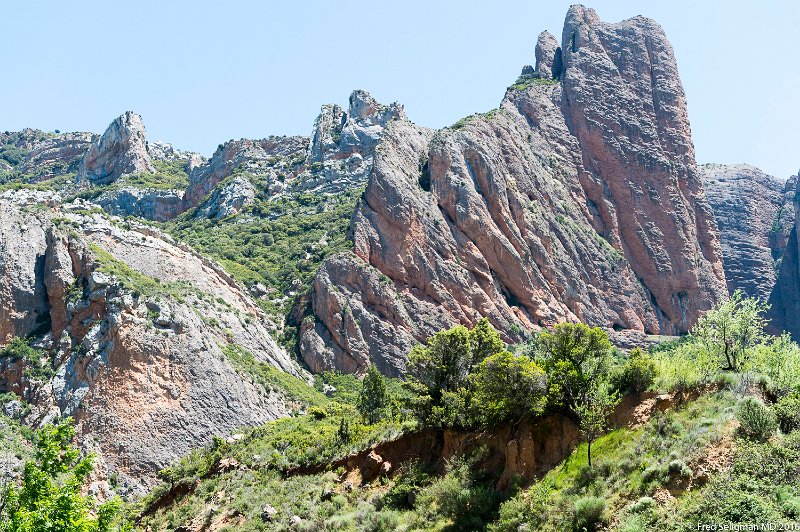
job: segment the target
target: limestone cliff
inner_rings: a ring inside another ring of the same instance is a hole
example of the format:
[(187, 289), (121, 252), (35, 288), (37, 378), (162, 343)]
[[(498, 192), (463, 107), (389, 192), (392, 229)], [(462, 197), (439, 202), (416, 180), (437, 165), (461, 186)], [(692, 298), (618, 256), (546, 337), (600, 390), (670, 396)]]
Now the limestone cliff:
[(372, 362), (389, 374), (400, 374), (409, 346), (451, 323), (471, 324), (486, 315), (510, 342), (522, 339), (530, 330), (565, 320), (579, 320), (611, 329), (674, 335), (688, 330), (701, 313), (727, 293), (717, 228), (698, 177), (683, 92), (671, 47), (658, 24), (641, 16), (616, 24), (603, 24), (592, 10), (577, 5), (569, 9), (560, 47), (554, 47), (546, 35), (538, 40), (536, 63), (540, 70), (531, 72), (529, 66), (507, 92), (498, 110), (470, 117), (435, 133), (415, 126), (400, 116), (387, 127), (378, 146), (366, 191), (351, 221), (355, 252), (328, 259), (316, 277), (312, 298), (315, 319), (304, 322), (300, 350), (312, 370), (335, 369), (360, 372)]
[(153, 481), (156, 472), (193, 448), (208, 443), (213, 434), (224, 437), (243, 426), (260, 424), (289, 413), (289, 400), (280, 389), (265, 390), (237, 368), (225, 354), (225, 346), (233, 343), (251, 352), (255, 359), (296, 375), (304, 374), (290, 356), (274, 342), (269, 332), (274, 327), (259, 308), (218, 265), (150, 227), (121, 221), (90, 211), (87, 203), (61, 204), (55, 194), (19, 190), (0, 195), (0, 329), (0, 346), (16, 337), (32, 336), (49, 356), (45, 364), (56, 376), (37, 381), (20, 367), (23, 361), (5, 364), (0, 372), (3, 390), (18, 393), (33, 406), (25, 421), (35, 425), (58, 416), (74, 416), (83, 448), (97, 451), (101, 477), (114, 472), (134, 490)]
[[(382, 105), (364, 90), (356, 90), (351, 94), (347, 111), (338, 105), (324, 105), (315, 122), (311, 137), (271, 137), (261, 140), (232, 140), (220, 146), (211, 159), (191, 172), (183, 206), (184, 210), (199, 207), (195, 215), (218, 218), (237, 213), (252, 202), (257, 193), (266, 199), (284, 195), (307, 192), (332, 195), (364, 185), (372, 168), (374, 151), (386, 126), (393, 121), (405, 119), (403, 107), (397, 103)], [(257, 187), (245, 182), (245, 175)]]

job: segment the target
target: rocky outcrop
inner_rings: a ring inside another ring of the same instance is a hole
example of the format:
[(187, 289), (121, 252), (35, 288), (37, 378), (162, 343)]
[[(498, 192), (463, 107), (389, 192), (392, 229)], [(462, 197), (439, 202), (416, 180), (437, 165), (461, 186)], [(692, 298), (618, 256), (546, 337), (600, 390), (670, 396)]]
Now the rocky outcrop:
[[(230, 141), (219, 148), (208, 162), (196, 168), (190, 175), (190, 184), (185, 197), (184, 208), (189, 209), (199, 205), (195, 215), (217, 217), (219, 212), (235, 213), (250, 202), (256, 193), (268, 198), (303, 192), (333, 195), (365, 185), (372, 167), (374, 151), (386, 126), (392, 121), (405, 120), (404, 108), (396, 103), (383, 106), (365, 91), (357, 90), (351, 94), (347, 111), (337, 105), (324, 105), (316, 120), (311, 138), (299, 137), (271, 137), (260, 141), (248, 140)], [(253, 186), (246, 186), (245, 175), (250, 180)], [(238, 179), (232, 182), (226, 181), (231, 175)], [(221, 183), (225, 190), (215, 190)]]
[(109, 184), (124, 176), (147, 172), (151, 173), (155, 171), (147, 150), (145, 127), (141, 117), (135, 113), (128, 111), (113, 121), (102, 136), (89, 147), (84, 156), (78, 176), (79, 180), (93, 184)]
[(561, 50), (558, 41), (549, 32), (545, 31), (539, 35), (535, 49), (535, 70), (542, 78), (558, 78), (563, 67), (562, 63)]
[(782, 257), (794, 225), (794, 213), (793, 200), (797, 180), (784, 181), (765, 174), (757, 168), (747, 165), (727, 165), (709, 164), (700, 167), (700, 174), (707, 197), (715, 215), (719, 230), (728, 291), (741, 290), (748, 296), (768, 301), (775, 287)]
[(222, 185), (214, 189), (207, 201), (202, 204), (196, 212), (196, 216), (207, 218), (224, 218), (238, 213), (245, 207), (251, 204), (255, 198), (257, 191), (255, 187), (247, 177), (240, 175), (232, 178)]
[(54, 196), (30, 191), (8, 192), (0, 198), (0, 271), (4, 280), (0, 289), (0, 346), (15, 336), (34, 336), (49, 355), (56, 377), (42, 381), (31, 380), (20, 368), (5, 368), (0, 379), (5, 389), (21, 394), (33, 407), (25, 421), (35, 425), (59, 416), (71, 415), (76, 419), (81, 446), (98, 454), (99, 474), (105, 477), (113, 471), (134, 490), (154, 482), (155, 472), (194, 448), (208, 443), (212, 435), (226, 437), (241, 427), (257, 425), (289, 413), (288, 401), (279, 389), (264, 390), (226, 356), (225, 345), (234, 344), (252, 353), (255, 359), (296, 375), (304, 374), (289, 355), (269, 335), (274, 325), (221, 267), (152, 228), (132, 222), (120, 223), (101, 214), (87, 214), (90, 203), (60, 204)]
[(184, 192), (180, 190), (165, 190), (149, 188), (138, 188), (125, 186), (120, 188), (102, 192), (93, 202), (110, 214), (124, 217), (133, 216), (160, 222), (171, 220), (178, 216), (182, 211)]
[[(578, 320), (620, 331), (629, 330), (650, 334), (674, 334), (687, 331), (698, 317), (727, 292), (714, 216), (704, 197), (695, 162), (683, 92), (670, 45), (658, 25), (642, 16), (617, 24), (603, 24), (593, 11), (576, 5), (568, 13), (561, 47), (551, 54), (564, 60), (559, 82), (531, 75), (509, 88), (499, 110), (473, 116), (434, 134), (400, 118), (389, 123), (382, 136), (365, 194), (351, 221), (355, 252), (329, 259), (316, 277), (312, 297), (315, 320), (304, 322), (299, 350), (311, 368), (361, 371), (372, 362), (390, 374), (401, 374), (408, 347), (442, 328), (457, 323), (472, 324), (487, 315), (508, 341), (520, 341), (531, 330), (566, 320)], [(538, 66), (546, 70), (551, 47), (543, 35)]]
[(25, 129), (19, 132), (10, 132), (0, 133), (0, 153), (4, 153), (11, 148), (19, 158), (9, 156), (10, 161), (4, 159), (0, 155), (0, 171), (3, 171), (3, 164), (6, 171), (15, 170), (28, 181), (38, 182), (60, 176), (76, 173), (80, 166), (83, 155), (97, 136), (90, 133), (49, 133), (32, 129)]
[(293, 168), (303, 163), (305, 159), (305, 150), (308, 140), (303, 137), (270, 137), (262, 140), (232, 140), (218, 147), (211, 159), (192, 170), (189, 176), (189, 183), (184, 200), (184, 211), (198, 206), (223, 180), (235, 174), (244, 173), (255, 176), (265, 176), (269, 186), (279, 182), (281, 187)]

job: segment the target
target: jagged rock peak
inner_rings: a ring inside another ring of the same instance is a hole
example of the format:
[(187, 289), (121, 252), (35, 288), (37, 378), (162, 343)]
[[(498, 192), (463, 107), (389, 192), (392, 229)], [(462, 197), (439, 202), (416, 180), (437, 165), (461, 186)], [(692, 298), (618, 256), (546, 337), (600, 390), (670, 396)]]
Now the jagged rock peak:
[(147, 150), (146, 133), (144, 123), (141, 116), (131, 111), (127, 111), (111, 123), (103, 135), (90, 146), (84, 156), (79, 173), (79, 180), (85, 180), (95, 184), (106, 184), (114, 182), (122, 176), (145, 172), (153, 172), (154, 168)]
[(542, 77), (551, 77), (555, 78), (560, 75), (561, 67), (561, 52), (559, 44), (555, 37), (547, 31), (544, 31), (539, 35), (535, 49), (535, 60), (536, 58), (535, 71)]
[(346, 113), (339, 105), (331, 104), (323, 105), (314, 126), (314, 130), (309, 143), (308, 155), (310, 162), (321, 162), (334, 152), (349, 154), (356, 153), (366, 158), (376, 144), (384, 127), (392, 120), (407, 120), (403, 106), (396, 102), (389, 105), (382, 105), (366, 91), (358, 89), (353, 91), (349, 98), (349, 107)]
[(366, 119), (380, 112), (381, 114), (378, 119), (384, 121), (392, 119), (405, 119), (405, 113), (402, 105), (395, 102), (388, 106), (384, 106), (376, 100), (366, 91), (358, 89), (352, 92), (349, 99), (349, 117), (354, 120), (359, 121)]

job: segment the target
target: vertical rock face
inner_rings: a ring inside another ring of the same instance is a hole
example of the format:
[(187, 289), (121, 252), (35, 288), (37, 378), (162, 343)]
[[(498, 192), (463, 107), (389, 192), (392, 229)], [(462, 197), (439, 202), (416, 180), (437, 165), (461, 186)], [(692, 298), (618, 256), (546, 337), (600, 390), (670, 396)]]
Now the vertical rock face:
[(557, 40), (549, 32), (545, 31), (539, 35), (535, 49), (535, 71), (541, 74), (542, 77), (559, 77), (561, 66), (561, 50)]
[(592, 9), (574, 5), (568, 12), (562, 37), (564, 109), (572, 131), (579, 143), (585, 170), (580, 176), (589, 201), (599, 210), (594, 228), (626, 255), (634, 271), (651, 293), (665, 318), (679, 330), (685, 331), (709, 303), (718, 299), (724, 278), (719, 244), (710, 208), (705, 200), (697, 173), (684, 93), (671, 47), (662, 30), (654, 21), (639, 16), (617, 24), (603, 24)]
[(757, 168), (746, 165), (726, 165), (711, 164), (701, 166), (699, 170), (707, 198), (714, 212), (719, 229), (728, 291), (741, 290), (747, 295), (767, 302), (775, 288), (782, 258), (794, 224), (794, 211), (793, 200), (797, 179), (783, 181), (765, 174)]
[(145, 127), (141, 117), (135, 113), (128, 111), (113, 121), (103, 135), (91, 145), (85, 154), (79, 173), (78, 178), (87, 181), (92, 184), (106, 184), (111, 183), (123, 176), (146, 172), (155, 172), (147, 150)]
[[(727, 293), (716, 226), (697, 175), (683, 93), (671, 48), (658, 24), (640, 17), (617, 24), (603, 24), (592, 11), (576, 5), (568, 13), (560, 51), (545, 34), (538, 41), (537, 72), (523, 76), (507, 92), (499, 110), (470, 117), (433, 134), (400, 118), (387, 127), (378, 147), (369, 183), (352, 221), (354, 252), (329, 259), (316, 277), (312, 298), (316, 320), (302, 325), (300, 351), (312, 369), (362, 370), (371, 362), (390, 374), (401, 374), (408, 348), (441, 328), (456, 323), (471, 324), (486, 315), (510, 342), (520, 340), (528, 330), (566, 320), (578, 320), (620, 331), (671, 334), (687, 331), (700, 314)], [(541, 73), (549, 68), (561, 78), (556, 83)]]
[[(770, 320), (770, 326), (774, 333), (788, 331), (796, 341), (800, 338), (800, 241), (798, 237), (798, 220), (800, 220), (800, 200), (796, 193), (797, 186), (800, 173), (786, 181), (786, 193), (792, 197), (793, 221), (779, 265), (776, 284), (770, 296), (769, 302), (771, 306), (768, 316)], [(783, 226), (780, 231), (786, 231)]]

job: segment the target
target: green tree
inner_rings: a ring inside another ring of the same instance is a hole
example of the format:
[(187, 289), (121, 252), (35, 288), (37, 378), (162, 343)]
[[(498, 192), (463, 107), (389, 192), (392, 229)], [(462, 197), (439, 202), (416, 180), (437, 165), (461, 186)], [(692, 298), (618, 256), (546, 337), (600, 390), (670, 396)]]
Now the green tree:
[(406, 367), (407, 386), (418, 395), (415, 407), (418, 416), (425, 424), (439, 426), (469, 425), (469, 421), (466, 417), (467, 406), (471, 392), (468, 377), (474, 366), (487, 357), (502, 350), (504, 346), (499, 335), (485, 318), (478, 321), (474, 329), (470, 330), (460, 325), (445, 331), (441, 331), (429, 338), (426, 344), (414, 347), (409, 354)]
[(378, 369), (374, 366), (370, 366), (362, 382), (362, 386), (357, 403), (358, 409), (368, 424), (375, 424), (380, 420), (389, 404), (389, 396), (384, 378)]
[(56, 425), (44, 427), (35, 433), (35, 460), (27, 462), (19, 485), (12, 484), (5, 487), (0, 502), (0, 532), (36, 532), (48, 530), (67, 532), (106, 532), (118, 525), (119, 502), (116, 498), (98, 506), (92, 497), (81, 495), (81, 489), (93, 468), (93, 456), (81, 456), (79, 450), (71, 445), (75, 430), (69, 418)]
[(607, 430), (609, 417), (620, 400), (618, 394), (613, 391), (608, 381), (604, 379), (598, 379), (591, 383), (583, 401), (577, 405), (575, 412), (578, 416), (580, 429), (587, 442), (587, 459), (589, 468), (592, 468), (591, 453), (591, 444)]
[(557, 325), (550, 331), (544, 331), (539, 335), (538, 346), (543, 365), (548, 377), (548, 398), (553, 404), (567, 406), (572, 412), (577, 414), (577, 407), (587, 403), (587, 395), (593, 383), (605, 377), (610, 363), (610, 351), (611, 345), (607, 334), (599, 327), (590, 327), (581, 323), (562, 323)]
[(486, 357), (478, 366), (470, 378), (472, 382), (473, 394), (471, 406), (475, 418), (485, 424), (490, 425), (520, 418), (527, 414), (537, 414), (542, 412), (546, 402), (547, 381), (545, 373), (537, 363), (525, 355), (515, 355), (507, 351), (502, 351)]
[(614, 381), (618, 390), (623, 393), (632, 393), (639, 394), (647, 390), (654, 382), (657, 375), (657, 371), (655, 361), (646, 353), (642, 349), (637, 347), (631, 350), (627, 361), (619, 373), (615, 375)]
[(728, 298), (700, 318), (691, 333), (705, 350), (718, 361), (722, 370), (740, 372), (752, 356), (754, 348), (765, 340), (764, 328), (767, 322), (763, 316), (770, 306), (760, 302), (756, 298), (746, 298), (741, 291), (737, 290)]

